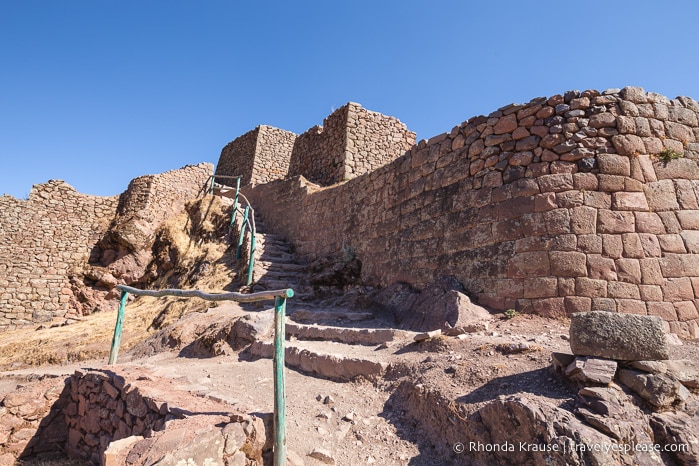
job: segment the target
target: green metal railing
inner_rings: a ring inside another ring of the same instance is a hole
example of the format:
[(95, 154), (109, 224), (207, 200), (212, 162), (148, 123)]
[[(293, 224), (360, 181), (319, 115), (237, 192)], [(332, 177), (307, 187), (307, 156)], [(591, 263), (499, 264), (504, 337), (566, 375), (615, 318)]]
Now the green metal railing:
[(240, 191), (240, 187), (242, 175), (235, 176), (219, 175), (212, 174), (209, 178), (210, 183), (209, 194), (213, 194), (215, 186), (215, 179), (236, 179), (236, 184), (233, 208), (229, 225), (231, 227), (234, 225), (240, 205), (240, 197), (246, 202), (245, 210), (240, 213), (243, 215), (243, 222), (241, 227), (236, 250), (236, 259), (240, 259), (242, 254), (242, 247), (246, 230), (250, 233), (250, 250), (246, 280), (247, 287), (252, 284), (254, 264), (255, 260), (254, 256), (256, 249), (256, 231), (254, 215), (254, 210), (245, 196)]
[(256, 228), (254, 210), (245, 196), (241, 193), (238, 195), (245, 201), (246, 206), (242, 214), (243, 216), (243, 222), (240, 229), (240, 233), (236, 250), (236, 259), (240, 259), (242, 252), (242, 247), (246, 230), (250, 233), (250, 248), (248, 262), (248, 266), (246, 278), (246, 285), (252, 285), (253, 271), (255, 262), (256, 242)]
[(285, 324), (286, 300), (295, 294), (291, 288), (246, 294), (232, 292), (226, 293), (208, 293), (197, 290), (182, 290), (176, 289), (154, 290), (142, 290), (118, 284), (117, 288), (122, 292), (108, 364), (115, 364), (117, 359), (123, 327), (126, 306), (129, 293), (139, 296), (162, 297), (166, 296), (187, 297), (196, 297), (211, 301), (255, 302), (274, 299), (275, 303), (274, 322), (275, 326), (273, 372), (274, 370), (274, 428), (275, 432), (274, 455), (274, 466), (282, 466), (286, 465), (286, 424), (285, 401), (286, 395), (284, 366), (285, 368)]

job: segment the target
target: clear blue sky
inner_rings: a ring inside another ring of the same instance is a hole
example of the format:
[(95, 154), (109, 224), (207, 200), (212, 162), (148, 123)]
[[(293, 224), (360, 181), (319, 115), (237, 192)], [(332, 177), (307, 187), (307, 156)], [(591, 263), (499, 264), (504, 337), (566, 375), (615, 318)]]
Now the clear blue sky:
[(576, 89), (603, 89), (633, 85), (670, 96), (686, 95), (699, 99), (699, 1), (671, 1), (443, 1), (383, 0), (268, 2), (149, 0), (0, 0), (0, 192), (24, 199), (34, 184), (62, 178), (82, 192), (107, 196), (123, 192), (131, 178), (204, 161), (215, 163), (224, 144), (262, 123), (301, 133), (350, 100), (400, 119), (422, 139), (438, 134), (474, 115), (487, 114), (501, 106)]

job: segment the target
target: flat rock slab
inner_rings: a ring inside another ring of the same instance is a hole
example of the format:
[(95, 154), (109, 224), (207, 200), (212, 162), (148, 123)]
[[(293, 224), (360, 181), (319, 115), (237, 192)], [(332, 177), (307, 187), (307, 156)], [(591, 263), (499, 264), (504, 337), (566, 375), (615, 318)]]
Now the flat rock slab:
[(570, 344), (572, 352), (576, 355), (587, 356), (596, 356), (604, 358), (629, 361), (644, 360), (667, 360), (669, 356), (669, 351), (662, 320), (659, 317), (629, 314), (624, 314), (602, 311), (573, 313), (570, 328)]
[(578, 357), (566, 368), (565, 373), (571, 379), (584, 384), (609, 384), (614, 378), (617, 368), (617, 362), (613, 360), (591, 357)]

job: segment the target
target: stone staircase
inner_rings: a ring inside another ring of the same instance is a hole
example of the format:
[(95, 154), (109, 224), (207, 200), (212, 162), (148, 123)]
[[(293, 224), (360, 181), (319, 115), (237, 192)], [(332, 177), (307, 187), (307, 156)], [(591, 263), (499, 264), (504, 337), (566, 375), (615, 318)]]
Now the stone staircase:
[[(417, 333), (391, 328), (375, 319), (373, 313), (356, 311), (345, 309), (331, 309), (305, 307), (291, 310), (285, 326), (287, 339), (285, 351), (286, 366), (319, 376), (336, 380), (346, 381), (360, 376), (369, 379), (381, 376), (389, 367), (388, 359), (394, 352), (393, 346), (402, 346), (411, 342)], [(274, 345), (271, 338), (254, 342), (247, 351), (253, 357), (272, 358), (274, 354)]]
[[(268, 232), (259, 214), (255, 217), (256, 235), (256, 246), (253, 282), (248, 291), (254, 292), (290, 288), (295, 292), (295, 297), (287, 302), (287, 309), (285, 361), (287, 367), (331, 379), (345, 381), (359, 377), (372, 378), (380, 376), (389, 368), (388, 358), (393, 352), (391, 346), (411, 343), (416, 332), (395, 329), (376, 319), (375, 313), (342, 308), (329, 308), (303, 302), (304, 298), (312, 298), (313, 288), (302, 285), (302, 279), (308, 268), (294, 254), (290, 245), (282, 236)], [(274, 358), (274, 344), (271, 337), (256, 341), (247, 349), (248, 355), (254, 358)], [(231, 198), (234, 191), (218, 191), (220, 195)]]
[(253, 292), (291, 288), (295, 291), (295, 299), (302, 299), (310, 296), (313, 292), (300, 284), (300, 278), (306, 270), (306, 266), (298, 260), (292, 251), (290, 246), (282, 236), (267, 232), (263, 222), (258, 216), (256, 220), (256, 241), (255, 262), (253, 270), (253, 283), (250, 288)]

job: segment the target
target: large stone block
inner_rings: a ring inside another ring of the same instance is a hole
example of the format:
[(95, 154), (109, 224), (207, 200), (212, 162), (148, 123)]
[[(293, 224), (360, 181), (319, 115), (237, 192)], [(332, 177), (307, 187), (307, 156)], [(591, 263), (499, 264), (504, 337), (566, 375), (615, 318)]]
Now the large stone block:
[(612, 194), (612, 205), (614, 210), (625, 211), (636, 211), (647, 212), (649, 207), (645, 196), (643, 192), (616, 192)]
[(586, 254), (578, 252), (571, 252), (551, 251), (549, 254), (549, 259), (551, 270), (551, 274), (560, 277), (582, 277), (587, 276)]
[(649, 183), (644, 188), (645, 194), (649, 206), (652, 211), (657, 212), (672, 210), (679, 210), (679, 205), (677, 201), (675, 188), (672, 180), (667, 179)]
[(585, 356), (596, 356), (612, 359), (633, 361), (638, 360), (664, 360), (669, 358), (668, 346), (662, 321), (659, 317), (598, 311), (584, 313), (577, 313), (572, 315), (570, 330), (570, 344), (573, 354)]
[(673, 180), (676, 179), (695, 180), (699, 179), (699, 167), (696, 161), (686, 158), (680, 158), (671, 160), (660, 162), (654, 164), (655, 171), (658, 179), (662, 180), (667, 179)]
[(630, 164), (629, 157), (613, 154), (602, 154), (597, 157), (600, 173), (606, 174), (626, 176), (630, 176)]
[(612, 211), (604, 209), (600, 209), (598, 216), (598, 233), (620, 233), (635, 232), (635, 218), (632, 212)]
[(645, 146), (641, 137), (629, 134), (622, 135), (617, 135), (612, 137), (612, 142), (617, 152), (622, 155), (629, 156), (636, 156), (645, 152)]

